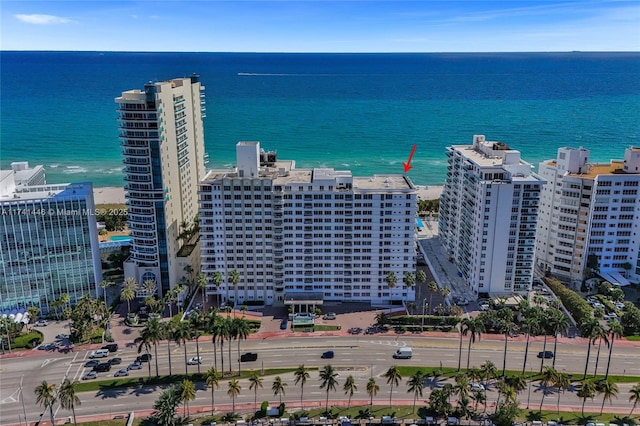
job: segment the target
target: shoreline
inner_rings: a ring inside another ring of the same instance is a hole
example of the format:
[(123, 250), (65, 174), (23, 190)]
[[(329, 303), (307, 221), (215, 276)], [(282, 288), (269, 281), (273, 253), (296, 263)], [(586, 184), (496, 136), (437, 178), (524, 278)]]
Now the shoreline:
[[(95, 187), (93, 190), (95, 205), (115, 204), (125, 204), (125, 191), (123, 187)], [(426, 200), (435, 200), (440, 198), (444, 187), (440, 185), (421, 185), (416, 187), (419, 199)]]

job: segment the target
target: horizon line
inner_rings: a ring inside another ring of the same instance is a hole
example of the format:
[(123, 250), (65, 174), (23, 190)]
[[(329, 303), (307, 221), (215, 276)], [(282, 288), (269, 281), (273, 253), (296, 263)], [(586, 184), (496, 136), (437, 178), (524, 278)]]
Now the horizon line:
[(434, 51), (430, 52), (426, 51), (402, 51), (386, 52), (382, 51), (378, 52), (373, 51), (365, 52), (343, 52), (321, 51), (312, 51), (308, 52), (300, 51), (171, 51), (123, 50), (49, 50), (35, 49), (31, 50), (13, 49), (0, 49), (0, 53), (5, 52), (30, 52), (37, 53), (48, 52), (71, 53), (194, 53), (201, 54), (205, 53), (218, 54), (337, 54), (353, 55), (360, 54), (379, 54), (383, 55), (402, 54), (526, 54), (533, 54), (572, 53), (620, 53), (635, 54), (640, 53), (640, 51), (626, 50), (556, 50), (540, 51), (536, 50), (526, 51)]

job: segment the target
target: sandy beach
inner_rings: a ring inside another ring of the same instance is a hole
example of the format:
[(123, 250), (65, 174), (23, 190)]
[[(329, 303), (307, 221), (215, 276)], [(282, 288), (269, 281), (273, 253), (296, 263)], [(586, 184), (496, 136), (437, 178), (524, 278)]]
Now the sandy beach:
[[(120, 187), (103, 187), (101, 188), (94, 188), (94, 199), (96, 205), (109, 204), (125, 204), (124, 188)], [(420, 199), (427, 200), (439, 199), (443, 190), (443, 186), (418, 186), (418, 195)]]
[[(124, 188), (120, 187), (103, 187), (101, 188), (94, 188), (94, 199), (96, 205), (109, 204), (125, 204)], [(443, 190), (443, 186), (433, 186), (418, 186), (418, 195), (420, 199), (427, 200), (439, 199)]]

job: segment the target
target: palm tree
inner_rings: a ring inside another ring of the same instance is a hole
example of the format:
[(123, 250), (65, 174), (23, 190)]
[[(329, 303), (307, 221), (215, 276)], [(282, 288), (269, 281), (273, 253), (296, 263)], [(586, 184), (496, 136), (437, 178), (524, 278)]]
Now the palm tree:
[[(191, 334), (192, 338), (195, 338), (196, 344), (196, 355), (198, 359), (200, 359), (199, 342), (199, 337), (201, 337), (206, 328), (206, 324), (204, 316), (201, 312), (196, 311), (195, 314), (190, 316), (188, 322), (191, 330)], [(200, 374), (200, 363), (197, 363), (197, 370)]]
[[(224, 282), (224, 278), (221, 272), (219, 271), (215, 271), (212, 275), (211, 280), (213, 284), (215, 287), (217, 293), (220, 287), (223, 283)], [(219, 302), (219, 298), (218, 299), (218, 304)], [(219, 292), (218, 295), (219, 296)]]
[(543, 391), (539, 410), (541, 413), (543, 402), (544, 402), (544, 398), (547, 392), (547, 388), (556, 381), (557, 371), (552, 367), (546, 367), (543, 371), (542, 376), (541, 374), (540, 382), (543, 387)]
[(446, 301), (449, 296), (451, 293), (451, 291), (449, 287), (447, 286), (443, 286), (439, 291), (443, 298), (443, 303), (446, 304)]
[(555, 367), (555, 363), (557, 358), (557, 344), (558, 334), (563, 334), (567, 332), (570, 326), (570, 322), (567, 316), (561, 311), (556, 309), (552, 309), (551, 313), (547, 319), (547, 323), (554, 336), (554, 355), (552, 363), (552, 367)]
[(517, 326), (511, 320), (507, 319), (501, 320), (498, 328), (500, 333), (504, 335), (504, 347), (503, 362), (502, 377), (505, 377), (506, 369), (506, 364), (508, 344), (508, 339), (513, 333), (517, 331)]
[(571, 383), (570, 377), (567, 373), (563, 372), (557, 372), (557, 374), (554, 383), (554, 387), (556, 387), (558, 396), (557, 397), (557, 411), (559, 414), (559, 408), (561, 391), (563, 393), (570, 387)]
[(250, 390), (254, 390), (254, 402), (255, 408), (257, 411), (257, 392), (258, 388), (263, 388), (263, 378), (259, 376), (258, 372), (254, 371), (255, 372), (252, 372), (249, 378), (249, 382), (250, 384), (249, 388)]
[(366, 391), (367, 393), (370, 397), (370, 406), (372, 406), (372, 402), (374, 395), (375, 397), (380, 389), (380, 388), (376, 381), (374, 377), (370, 377), (367, 383), (366, 387)]
[(585, 368), (583, 376), (583, 379), (586, 379), (589, 363), (590, 357), (590, 353), (593, 339), (597, 336), (598, 332), (598, 327), (601, 327), (600, 322), (596, 319), (592, 317), (585, 317), (578, 325), (581, 336), (588, 339), (588, 347), (586, 357)]
[(131, 313), (130, 302), (135, 299), (136, 294), (134, 289), (125, 286), (122, 290), (121, 293), (121, 298), (127, 302), (127, 313)]
[(467, 365), (466, 367), (468, 371), (470, 367), (470, 352), (472, 344), (476, 342), (476, 337), (479, 341), (482, 333), (485, 332), (485, 328), (484, 323), (481, 318), (475, 317), (469, 321), (465, 322), (463, 333), (464, 335), (469, 334)]
[(227, 392), (228, 396), (232, 398), (232, 413), (235, 414), (235, 401), (236, 397), (240, 394), (241, 388), (240, 384), (239, 384), (238, 380), (234, 379), (233, 379), (228, 382), (228, 390)]
[(281, 405), (282, 403), (282, 396), (287, 394), (285, 388), (288, 384), (282, 380), (280, 376), (276, 376), (272, 385), (272, 391), (274, 392), (274, 396), (279, 396), (280, 402)]
[(56, 388), (55, 384), (50, 384), (45, 381), (42, 381), (41, 384), (36, 387), (34, 391), (36, 396), (36, 403), (43, 406), (45, 410), (49, 408), (51, 423), (51, 425), (55, 425), (55, 419), (53, 409), (53, 405), (56, 400)]
[(321, 382), (320, 387), (322, 389), (326, 389), (326, 394), (325, 413), (329, 412), (328, 411), (328, 403), (329, 391), (336, 391), (338, 373), (335, 372), (334, 368), (330, 365), (326, 365), (319, 371), (319, 377)]
[(608, 378), (611, 360), (614, 343), (615, 339), (624, 337), (624, 329), (620, 323), (616, 321), (611, 323), (608, 330), (608, 334), (610, 338), (609, 351), (607, 366), (605, 376), (605, 380)]
[[(229, 283), (233, 286), (234, 290), (234, 305), (238, 303), (238, 301), (237, 286), (241, 279), (240, 273), (235, 269), (230, 272), (228, 279)], [(229, 299), (229, 292), (228, 294), (229, 289), (227, 289), (227, 303)]]
[(433, 313), (433, 306), (432, 301), (433, 293), (436, 293), (438, 290), (438, 286), (436, 282), (434, 281), (430, 281), (427, 286), (428, 286), (428, 290), (430, 291), (430, 298), (429, 305), (430, 313)]
[(427, 276), (426, 278), (426, 273), (422, 270), (418, 270), (416, 273), (416, 280), (418, 283), (422, 283), (426, 282)]
[(392, 365), (387, 371), (383, 376), (383, 377), (387, 378), (387, 382), (390, 386), (390, 406), (391, 408), (392, 397), (392, 393), (394, 386), (397, 387), (402, 377), (400, 373), (397, 365)]
[(596, 392), (596, 387), (595, 383), (591, 380), (585, 380), (582, 384), (578, 392), (577, 391), (577, 396), (582, 399), (582, 409), (581, 413), (584, 418), (584, 407), (587, 399), (594, 399)]
[(600, 327), (594, 331), (595, 338), (594, 336), (594, 345), (597, 338), (598, 342), (598, 349), (596, 355), (596, 361), (594, 369), (594, 373), (593, 377), (595, 378), (597, 375), (598, 367), (600, 359), (600, 354), (603, 341), (605, 346), (609, 347), (609, 338), (608, 331), (604, 327)]
[(189, 401), (196, 399), (196, 390), (193, 382), (185, 378), (181, 383), (180, 388), (180, 398), (183, 402), (186, 408), (186, 416), (189, 417)]
[(204, 311), (205, 307), (205, 299), (206, 287), (208, 283), (207, 275), (201, 272), (197, 276), (196, 281), (198, 289), (202, 292), (202, 308)]
[[(234, 337), (233, 320), (229, 315), (223, 319), (222, 324), (221, 333), (221, 339), (225, 339), (228, 340), (228, 349), (229, 369), (230, 373), (232, 371), (231, 352), (231, 341)], [(229, 306), (227, 306), (228, 313), (231, 307)]]
[(205, 382), (207, 386), (211, 388), (212, 411), (211, 414), (212, 416), (214, 413), (215, 400), (214, 397), (214, 390), (219, 387), (219, 382), (220, 376), (215, 367), (211, 367), (205, 374)]
[(393, 297), (392, 292), (393, 294), (393, 289), (396, 287), (398, 279), (393, 271), (390, 271), (385, 278), (385, 281), (390, 291), (390, 297), (391, 301), (393, 301)]
[(180, 321), (177, 325), (173, 332), (172, 338), (178, 346), (183, 346), (184, 350), (185, 376), (189, 375), (188, 374), (187, 353), (186, 342), (192, 338), (191, 329), (189, 322), (185, 321)]
[(154, 317), (155, 318), (150, 318), (145, 327), (141, 330), (139, 338), (137, 339), (140, 346), (149, 344), (153, 344), (154, 349), (156, 376), (159, 377), (159, 369), (158, 362), (157, 345), (162, 338), (161, 324), (158, 319)]
[[(415, 285), (415, 283), (416, 279), (414, 274), (410, 272), (406, 271), (403, 276), (403, 284), (405, 288), (407, 290)], [(408, 295), (407, 297), (405, 300), (408, 300)]]
[[(245, 318), (241, 317), (236, 317), (238, 318), (233, 318), (232, 323), (233, 334), (237, 341), (237, 346), (238, 358), (240, 358), (240, 354), (241, 348), (240, 346), (241, 340), (246, 340), (250, 333), (251, 329), (248, 322)], [(239, 374), (241, 368), (239, 362)]]
[(172, 371), (171, 348), (171, 342), (174, 331), (174, 323), (171, 321), (160, 323), (160, 333), (162, 340), (166, 340), (167, 346), (169, 373), (170, 377), (172, 375)]
[[(138, 345), (138, 355), (144, 351), (146, 355), (149, 355), (150, 349), (152, 344), (151, 337), (150, 333), (142, 333), (134, 340), (134, 344)], [(148, 372), (149, 378), (151, 375), (151, 364), (152, 363), (148, 362)], [(156, 367), (157, 365), (157, 356), (156, 358)]]
[(408, 387), (408, 393), (413, 393), (414, 398), (413, 399), (413, 407), (412, 412), (415, 412), (415, 406), (417, 397), (423, 397), (423, 389), (424, 385), (423, 381), (424, 377), (423, 373), (419, 370), (412, 375), (409, 379), (407, 383)]
[(478, 412), (477, 411), (477, 408), (479, 403), (485, 404), (486, 400), (485, 392), (481, 390), (477, 390), (472, 392), (471, 398), (475, 403), (474, 407), (474, 411)]
[(631, 416), (638, 403), (639, 401), (640, 403), (640, 384), (636, 384), (632, 389), (631, 387), (630, 393), (629, 402), (633, 402), (633, 405), (630, 412), (629, 416)]
[(524, 358), (523, 363), (522, 375), (526, 374), (525, 373), (528, 356), (529, 347), (530, 341), (530, 337), (538, 335), (541, 331), (541, 327), (540, 323), (542, 315), (542, 310), (537, 307), (531, 307), (528, 305), (526, 305), (530, 307), (522, 310), (524, 317), (524, 321), (522, 321), (521, 326), (526, 334), (526, 341)]
[(596, 390), (598, 393), (603, 395), (603, 400), (600, 415), (603, 413), (604, 405), (607, 400), (612, 404), (612, 398), (615, 397), (617, 398), (618, 392), (618, 388), (615, 382), (607, 378), (598, 381), (596, 385)]
[(100, 283), (100, 287), (103, 289), (103, 293), (105, 306), (108, 306), (107, 301), (107, 288), (115, 285), (116, 284), (112, 281), (108, 280), (104, 280)]
[(214, 366), (217, 370), (217, 342), (219, 333), (220, 323), (220, 318), (217, 309), (211, 309), (206, 313), (205, 318), (205, 327), (206, 331), (210, 334), (212, 338), (214, 359)]
[(460, 400), (468, 399), (470, 391), (470, 385), (468, 379), (466, 375), (462, 373), (458, 373), (455, 377), (454, 391), (458, 396)]
[(352, 397), (357, 390), (358, 388), (354, 378), (351, 374), (346, 379), (344, 384), (343, 389), (345, 393), (349, 397), (348, 402), (348, 410), (349, 408)]
[(304, 365), (300, 365), (295, 371), (294, 374), (295, 380), (294, 385), (298, 385), (299, 382), (301, 386), (301, 409), (303, 409), (303, 398), (304, 386), (310, 377), (308, 370)]
[(76, 406), (80, 406), (81, 402), (78, 396), (76, 395), (73, 383), (71, 383), (69, 379), (65, 378), (61, 385), (59, 390), (58, 397), (60, 402), (60, 406), (64, 409), (71, 410), (73, 417), (74, 425), (77, 425), (75, 409)]

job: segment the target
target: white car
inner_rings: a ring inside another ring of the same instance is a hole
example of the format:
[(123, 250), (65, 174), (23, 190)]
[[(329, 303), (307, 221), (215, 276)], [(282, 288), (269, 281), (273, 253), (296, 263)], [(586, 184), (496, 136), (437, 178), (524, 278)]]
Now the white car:
[(187, 361), (187, 364), (190, 365), (197, 365), (202, 363), (202, 358), (200, 357), (193, 357)]
[(97, 374), (95, 371), (91, 371), (82, 376), (82, 380), (90, 380), (95, 379), (97, 378)]
[(47, 320), (39, 320), (34, 323), (34, 326), (41, 327), (49, 325)]
[(479, 383), (470, 383), (469, 386), (471, 391), (485, 391), (485, 386)]
[(131, 364), (126, 368), (129, 370), (138, 370), (142, 368), (142, 364), (140, 363), (135, 362)]
[(114, 377), (128, 376), (129, 374), (129, 373), (128, 369), (119, 369), (114, 375)]
[(480, 306), (480, 310), (483, 311), (489, 311), (491, 309), (489, 304), (481, 304)]

